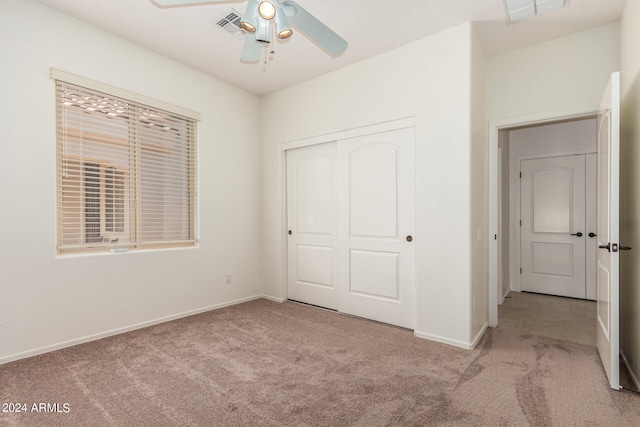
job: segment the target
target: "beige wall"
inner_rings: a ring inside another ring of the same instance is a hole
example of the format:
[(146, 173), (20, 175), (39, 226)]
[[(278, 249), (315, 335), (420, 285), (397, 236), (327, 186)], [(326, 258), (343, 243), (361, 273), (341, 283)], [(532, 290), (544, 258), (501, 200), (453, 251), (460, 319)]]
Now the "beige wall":
[(640, 387), (640, 264), (638, 260), (640, 253), (640, 105), (640, 52), (637, 47), (640, 36), (640, 1), (627, 1), (624, 12), (621, 27), (621, 123), (620, 230), (620, 244), (632, 246), (634, 250), (620, 253), (620, 300), (621, 304), (620, 331), (621, 352), (629, 367), (637, 387)]

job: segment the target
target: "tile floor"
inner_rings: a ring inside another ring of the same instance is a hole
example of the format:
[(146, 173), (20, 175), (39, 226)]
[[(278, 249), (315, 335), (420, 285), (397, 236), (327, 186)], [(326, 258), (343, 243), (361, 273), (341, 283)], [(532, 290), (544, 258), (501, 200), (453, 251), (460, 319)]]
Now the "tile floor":
[(498, 309), (499, 318), (497, 327), (515, 329), (591, 346), (596, 346), (596, 303), (592, 301), (521, 292), (511, 292), (502, 305)]

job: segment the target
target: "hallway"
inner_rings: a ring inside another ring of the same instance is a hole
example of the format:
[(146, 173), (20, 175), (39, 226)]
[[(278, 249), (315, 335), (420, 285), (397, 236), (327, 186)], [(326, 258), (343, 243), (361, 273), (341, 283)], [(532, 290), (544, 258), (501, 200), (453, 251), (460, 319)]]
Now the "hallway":
[(498, 309), (499, 317), (499, 327), (504, 328), (515, 329), (581, 344), (592, 346), (596, 347), (596, 301), (583, 300), (523, 292), (510, 292), (509, 296)]

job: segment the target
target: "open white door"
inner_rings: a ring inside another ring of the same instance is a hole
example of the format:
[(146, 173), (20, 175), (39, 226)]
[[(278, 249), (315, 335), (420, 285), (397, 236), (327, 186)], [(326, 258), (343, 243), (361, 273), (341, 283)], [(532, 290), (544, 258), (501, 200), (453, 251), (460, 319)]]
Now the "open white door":
[(619, 252), (621, 248), (619, 242), (619, 137), (620, 107), (620, 73), (613, 73), (603, 97), (598, 115), (597, 190), (597, 237), (598, 241), (597, 266), (597, 347), (611, 387), (616, 390), (620, 388), (619, 381)]

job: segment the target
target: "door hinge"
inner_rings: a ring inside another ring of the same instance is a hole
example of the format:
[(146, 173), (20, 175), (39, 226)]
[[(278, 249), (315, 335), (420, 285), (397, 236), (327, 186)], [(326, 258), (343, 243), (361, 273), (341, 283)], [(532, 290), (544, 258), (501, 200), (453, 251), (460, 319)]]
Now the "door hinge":
[(522, 178), (522, 172), (520, 172), (519, 175), (520, 178)]
[(520, 274), (522, 274), (523, 270), (522, 271), (522, 267), (520, 267)]
[(522, 220), (519, 220), (519, 224), (521, 228), (522, 225)]

